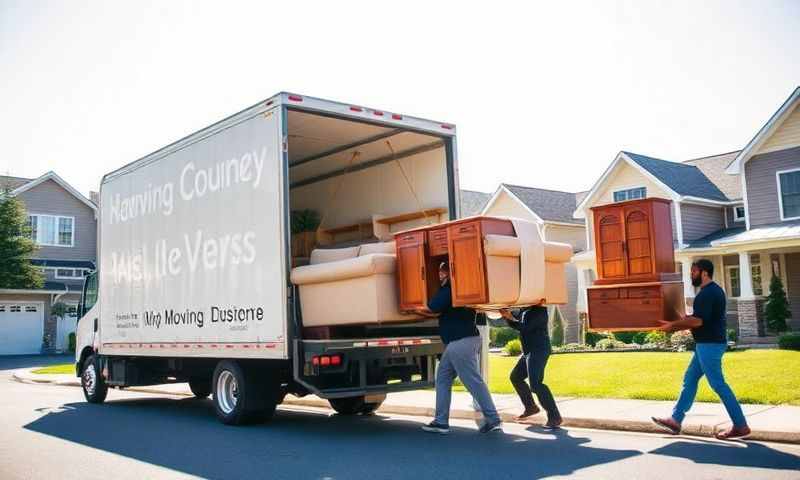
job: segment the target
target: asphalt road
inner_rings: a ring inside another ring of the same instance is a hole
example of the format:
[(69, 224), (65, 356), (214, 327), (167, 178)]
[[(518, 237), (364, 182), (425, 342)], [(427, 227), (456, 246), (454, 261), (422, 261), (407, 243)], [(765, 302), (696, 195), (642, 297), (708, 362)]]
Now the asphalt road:
[(0, 479), (58, 478), (63, 479), (223, 478), (330, 479), (434, 478), (439, 479), (573, 477), (578, 478), (655, 479), (704, 478), (800, 479), (800, 446), (749, 442), (722, 442), (693, 438), (571, 429), (549, 433), (533, 426), (505, 425), (505, 433), (479, 435), (473, 422), (454, 421), (450, 436), (427, 434), (418, 429), (426, 419), (400, 416), (343, 417), (320, 411), (281, 408), (271, 423), (252, 427), (226, 427), (216, 421), (210, 401), (127, 392), (111, 391), (106, 405), (87, 405), (78, 388), (21, 384), (11, 380), (11, 370), (45, 363), (64, 362), (64, 358), (16, 358), (0, 358)]

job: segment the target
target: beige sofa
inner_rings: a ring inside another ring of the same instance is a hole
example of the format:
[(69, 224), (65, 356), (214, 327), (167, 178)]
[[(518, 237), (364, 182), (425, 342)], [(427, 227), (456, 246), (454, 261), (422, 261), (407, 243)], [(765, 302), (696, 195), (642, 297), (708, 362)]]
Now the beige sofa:
[[(520, 287), (520, 266), (521, 244), (517, 237), (489, 234), (484, 237), (484, 252), (486, 256), (486, 274), (489, 292), (489, 305), (514, 305), (518, 298)], [(534, 280), (544, 282), (545, 304), (567, 304), (566, 270), (565, 266), (572, 256), (572, 247), (567, 244), (543, 241), (545, 267), (544, 265), (545, 278)]]
[(332, 249), (317, 249), (312, 251), (309, 265), (294, 268), (291, 273), (291, 280), (299, 289), (304, 326), (311, 327), (415, 321), (421, 316), (401, 314), (398, 309), (398, 292), (396, 274), (395, 242), (381, 242), (346, 248)]

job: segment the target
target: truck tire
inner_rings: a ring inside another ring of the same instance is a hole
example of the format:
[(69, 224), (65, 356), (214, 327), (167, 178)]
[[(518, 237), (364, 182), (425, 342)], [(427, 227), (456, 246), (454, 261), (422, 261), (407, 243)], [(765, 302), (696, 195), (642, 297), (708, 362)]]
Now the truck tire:
[(329, 399), (329, 402), (332, 408), (340, 415), (356, 415), (358, 414), (369, 415), (375, 412), (380, 407), (383, 402), (366, 402), (364, 396), (355, 396), (357, 397), (352, 397)]
[(263, 374), (263, 370), (251, 368), (245, 368), (238, 362), (231, 360), (221, 360), (215, 370), (212, 383), (214, 406), (218, 419), (223, 423), (229, 425), (243, 425), (262, 422), (272, 417), (276, 409), (279, 389), (280, 385), (275, 385), (270, 374)]
[(105, 401), (108, 391), (108, 387), (102, 375), (97, 357), (95, 355), (91, 355), (84, 361), (81, 372), (81, 384), (84, 395), (87, 402), (92, 403), (99, 404)]
[(190, 378), (188, 383), (191, 391), (196, 398), (204, 399), (208, 397), (211, 393), (212, 389), (212, 384), (211, 379), (203, 377), (198, 377), (194, 378)]

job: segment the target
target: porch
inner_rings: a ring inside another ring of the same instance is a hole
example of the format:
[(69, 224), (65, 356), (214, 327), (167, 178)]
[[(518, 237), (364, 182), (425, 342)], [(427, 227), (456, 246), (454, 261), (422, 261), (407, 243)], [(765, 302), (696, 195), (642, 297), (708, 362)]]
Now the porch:
[(728, 327), (737, 329), (741, 341), (757, 343), (759, 339), (768, 335), (764, 313), (764, 302), (769, 293), (769, 286), (773, 276), (780, 277), (786, 291), (792, 317), (786, 321), (792, 330), (800, 330), (800, 234), (800, 225), (785, 225), (768, 226), (739, 231), (721, 231), (693, 242), (674, 253), (684, 280), (684, 293), (690, 306), (696, 290), (690, 283), (690, 269), (692, 262), (704, 257), (713, 262), (715, 269), (715, 280), (725, 291), (728, 297)]

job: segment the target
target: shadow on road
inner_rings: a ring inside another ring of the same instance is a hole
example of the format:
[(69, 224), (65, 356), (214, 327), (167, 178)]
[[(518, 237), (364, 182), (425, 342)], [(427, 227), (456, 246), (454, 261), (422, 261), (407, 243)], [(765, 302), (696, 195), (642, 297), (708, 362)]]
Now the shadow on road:
[(0, 356), (0, 371), (7, 370), (11, 370), (67, 363), (74, 363), (74, 355), (21, 355), (19, 356)]
[(747, 442), (734, 442), (726, 443), (698, 440), (696, 441), (677, 441), (663, 447), (650, 451), (649, 454), (654, 454), (685, 458), (700, 464), (712, 464), (742, 467), (753, 467), (780, 470), (787, 470), (800, 471), (800, 457), (779, 451), (762, 444)]
[(369, 417), (346, 417), (321, 413), (280, 410), (269, 424), (249, 427), (228, 427), (217, 422), (210, 400), (148, 398), (111, 401), (104, 405), (73, 403), (46, 412), (44, 416), (25, 426), (26, 429), (189, 474), (210, 478), (317, 478), (328, 477), (399, 478), (427, 477), (492, 478), (501, 470), (504, 478), (530, 478), (553, 475), (567, 475), (585, 467), (613, 462), (643, 454), (636, 450), (608, 449), (585, 446), (590, 439), (572, 436), (567, 430), (542, 438), (497, 433), (481, 435), (473, 429), (453, 428), (449, 437), (422, 433), (417, 422), (377, 415)]

